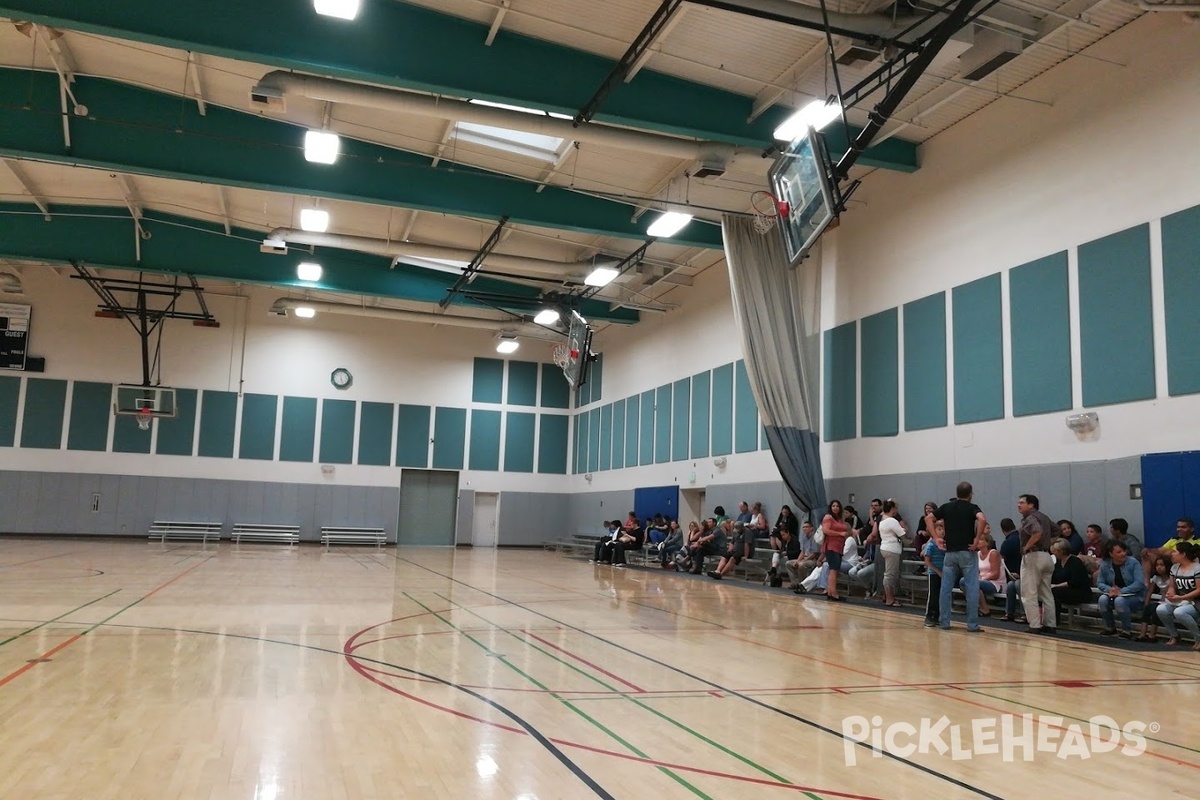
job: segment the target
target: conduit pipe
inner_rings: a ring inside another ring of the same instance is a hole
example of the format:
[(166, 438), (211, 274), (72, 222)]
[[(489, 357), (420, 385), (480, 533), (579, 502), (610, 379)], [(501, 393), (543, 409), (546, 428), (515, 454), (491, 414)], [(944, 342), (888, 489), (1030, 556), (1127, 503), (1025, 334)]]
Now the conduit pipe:
[(274, 302), (271, 311), (277, 314), (300, 307), (309, 307), (317, 312), (353, 316), (488, 330), (498, 333), (505, 333), (557, 342), (562, 339), (562, 335), (532, 323), (446, 314), (379, 307), (373, 307), (340, 303), (281, 297)]

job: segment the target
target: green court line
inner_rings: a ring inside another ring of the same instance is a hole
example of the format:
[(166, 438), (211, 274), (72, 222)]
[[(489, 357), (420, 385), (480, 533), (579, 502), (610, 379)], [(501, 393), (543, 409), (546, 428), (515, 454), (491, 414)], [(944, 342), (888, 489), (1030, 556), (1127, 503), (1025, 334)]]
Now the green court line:
[[(406, 591), (403, 595), (426, 611), (432, 616), (458, 632), (489, 655), (495, 656), (499, 661), (538, 688), (548, 692), (555, 699), (639, 757), (649, 759), (649, 755), (645, 753), (590, 716), (574, 706), (534, 677), (508, 661), (507, 657), (495, 651), (448, 619), (419, 601)], [(657, 769), (704, 800), (714, 799), (666, 767), (656, 765)], [(473, 613), (456, 603), (449, 601), (453, 605)], [(441, 600), (446, 598), (437, 595)]]
[(121, 589), (117, 589), (103, 596), (83, 604), (52, 619), (44, 621), (37, 625), (27, 629), (4, 640), (0, 641), (0, 647), (5, 645), (45, 626), (58, 621), (82, 609), (99, 602), (121, 591)]
[[(722, 752), (784, 785), (792, 785), (791, 781), (713, 740), (644, 702), (632, 695), (605, 682), (600, 678), (586, 671), (574, 664), (518, 636), (513, 632), (496, 625), (472, 610), (438, 593), (438, 597), (476, 617), (494, 628), (515, 638), (526, 646), (541, 653), (610, 691), (618, 693), (621, 698), (626, 699), (645, 710)], [(812, 800), (822, 800), (818, 796), (804, 792)]]
[[(1058, 711), (1049, 710), (1027, 703), (998, 696), (994, 696), (978, 690), (969, 690), (974, 694), (994, 700), (1031, 709), (1047, 715), (1088, 724), (1088, 720), (1077, 717)], [(1147, 734), (1143, 734), (1146, 741), (1180, 749), (1190, 752), (1200, 754), (1200, 749), (1190, 747), (1176, 743), (1154, 738)], [(1099, 683), (1096, 688), (1103, 688)]]

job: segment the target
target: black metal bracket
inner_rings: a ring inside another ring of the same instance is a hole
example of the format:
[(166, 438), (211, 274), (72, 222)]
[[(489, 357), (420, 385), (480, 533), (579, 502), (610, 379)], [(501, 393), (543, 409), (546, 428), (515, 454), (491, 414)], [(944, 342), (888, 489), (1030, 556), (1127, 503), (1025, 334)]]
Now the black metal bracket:
[(445, 309), (467, 284), (471, 282), (480, 270), (483, 260), (487, 258), (498, 244), (509, 217), (506, 215), (501, 218), (484, 244), (464, 269), (452, 287), (447, 290), (447, 295), (439, 303), (439, 309)]
[[(652, 239), (642, 244), (638, 249), (620, 261), (613, 267), (618, 273), (618, 277), (633, 268), (640, 265), (646, 254), (648, 249), (656, 240)], [(573, 295), (581, 300), (590, 298), (596, 294), (601, 287), (588, 286), (577, 295)]]

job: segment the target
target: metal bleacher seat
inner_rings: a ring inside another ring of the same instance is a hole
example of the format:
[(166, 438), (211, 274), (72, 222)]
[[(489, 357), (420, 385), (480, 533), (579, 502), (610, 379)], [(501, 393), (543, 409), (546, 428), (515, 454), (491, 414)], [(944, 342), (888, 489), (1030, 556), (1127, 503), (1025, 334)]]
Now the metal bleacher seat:
[(238, 544), (243, 542), (272, 543), (294, 545), (299, 543), (299, 525), (267, 524), (256, 523), (237, 523), (233, 526), (231, 539)]
[(149, 539), (165, 542), (169, 540), (182, 540), (199, 541), (205, 544), (210, 540), (219, 541), (222, 530), (222, 522), (208, 522), (156, 520), (149, 527)]
[(321, 543), (328, 550), (331, 545), (375, 545), (378, 550), (386, 543), (386, 531), (381, 527), (322, 526), (321, 531)]

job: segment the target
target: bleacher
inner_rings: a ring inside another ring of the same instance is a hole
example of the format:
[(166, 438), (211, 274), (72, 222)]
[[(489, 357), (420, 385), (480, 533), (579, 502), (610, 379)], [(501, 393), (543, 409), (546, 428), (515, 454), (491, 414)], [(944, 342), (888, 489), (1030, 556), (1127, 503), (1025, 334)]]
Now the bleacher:
[(237, 545), (243, 542), (285, 544), (291, 546), (299, 543), (300, 525), (249, 523), (237, 523), (233, 526), (231, 538)]
[(148, 538), (152, 540), (159, 540), (164, 543), (169, 540), (199, 541), (204, 545), (210, 540), (219, 541), (222, 531), (222, 522), (207, 522), (156, 520), (150, 525)]
[(386, 531), (380, 527), (322, 526), (321, 531), (321, 543), (328, 550), (331, 545), (374, 545), (379, 550), (386, 542)]

